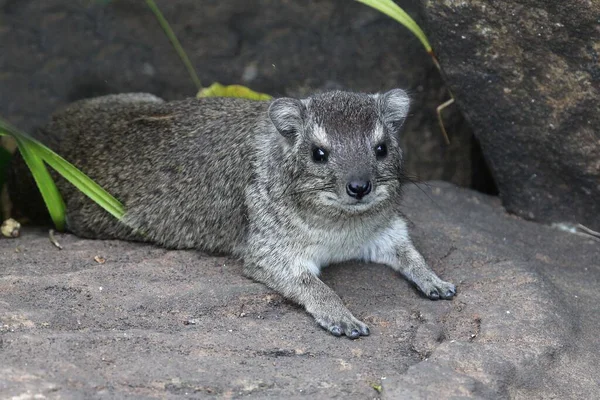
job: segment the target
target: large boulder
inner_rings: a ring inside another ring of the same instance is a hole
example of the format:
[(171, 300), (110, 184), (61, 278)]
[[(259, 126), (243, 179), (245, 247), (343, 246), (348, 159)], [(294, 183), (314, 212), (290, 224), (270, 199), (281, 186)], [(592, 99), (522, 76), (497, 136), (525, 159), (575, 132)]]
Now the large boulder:
[(571, 1), (507, 0), (503, 1), (463, 0), (459, 1), (425, 1), (428, 30), (455, 99), (470, 121), (492, 170), (503, 202), (508, 210), (526, 218), (545, 221), (581, 223), (595, 229), (600, 228), (600, 1)]
[[(445, 146), (436, 120), (435, 107), (447, 99), (447, 92), (435, 67), (417, 39), (405, 28), (390, 18), (358, 2), (345, 0), (313, 0), (300, 2), (275, 0), (254, 1), (242, 0), (214, 1), (186, 0), (156, 0), (183, 45), (204, 86), (216, 81), (226, 84), (244, 84), (256, 90), (276, 95), (303, 96), (313, 91), (338, 88), (360, 91), (376, 91), (399, 87), (410, 90), (413, 104), (403, 137), (409, 171), (423, 179), (442, 179), (470, 187), (472, 179), (472, 133), (462, 119), (453, 116), (445, 119), (453, 139), (451, 146)], [(46, 123), (51, 113), (75, 99), (111, 93), (138, 91), (149, 92), (169, 100), (196, 95), (195, 87), (182, 63), (151, 12), (143, 0), (40, 0), (0, 1), (0, 116), (27, 131)], [(415, 1), (403, 0), (402, 5), (420, 21), (422, 14)]]
[(450, 399), (464, 398), (565, 399), (597, 398), (600, 373), (597, 357), (600, 352), (598, 292), (600, 277), (600, 250), (596, 240), (508, 216), (497, 199), (437, 182), (421, 189), (407, 187), (404, 212), (413, 224), (413, 235), (416, 245), (440, 277), (458, 284), (458, 296), (452, 301), (431, 301), (419, 295), (405, 280), (384, 266), (349, 263), (324, 269), (324, 278), (357, 316), (370, 324), (372, 335), (355, 341), (333, 337), (318, 327), (309, 315), (270, 290), (241, 276), (241, 262), (225, 257), (212, 257), (192, 251), (169, 251), (143, 244), (85, 240), (69, 235), (57, 236), (64, 249), (53, 248), (45, 231), (26, 229), (19, 240), (0, 239), (0, 398), (256, 398), (329, 398)]

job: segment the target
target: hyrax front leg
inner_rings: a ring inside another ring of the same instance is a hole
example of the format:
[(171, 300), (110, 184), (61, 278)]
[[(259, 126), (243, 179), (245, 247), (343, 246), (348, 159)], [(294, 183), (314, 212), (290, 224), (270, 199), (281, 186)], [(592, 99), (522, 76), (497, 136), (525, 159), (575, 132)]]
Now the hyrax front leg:
[(345, 335), (352, 339), (369, 335), (369, 329), (367, 325), (355, 318), (352, 314), (344, 305), (338, 295), (307, 268), (294, 268), (278, 267), (275, 271), (271, 265), (265, 268), (257, 265), (245, 265), (245, 274), (277, 291), (289, 299), (303, 306), (315, 319), (319, 325), (335, 336)]
[(456, 288), (454, 284), (441, 280), (430, 268), (425, 261), (422, 255), (416, 250), (409, 237), (404, 220), (398, 220), (392, 227), (381, 236), (374, 244), (374, 249), (371, 249), (372, 258), (371, 261), (388, 265), (403, 275), (406, 279), (415, 284), (424, 295), (433, 300), (444, 299), (449, 299), (456, 295)]
[(423, 293), (429, 298), (433, 300), (444, 299), (451, 299), (456, 293), (456, 288), (454, 284), (441, 280), (429, 267), (420, 253), (416, 250), (411, 242), (409, 241), (397, 245), (396, 249), (397, 261), (391, 264), (392, 268), (398, 271), (410, 281), (414, 283), (419, 289)]

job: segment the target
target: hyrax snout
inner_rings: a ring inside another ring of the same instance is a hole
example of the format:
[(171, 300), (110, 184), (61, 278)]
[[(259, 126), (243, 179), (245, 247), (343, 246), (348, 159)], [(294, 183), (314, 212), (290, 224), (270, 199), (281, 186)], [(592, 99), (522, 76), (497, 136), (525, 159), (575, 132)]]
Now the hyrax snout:
[(346, 186), (346, 191), (349, 196), (356, 199), (356, 200), (360, 200), (371, 192), (372, 184), (370, 180), (351, 180)]

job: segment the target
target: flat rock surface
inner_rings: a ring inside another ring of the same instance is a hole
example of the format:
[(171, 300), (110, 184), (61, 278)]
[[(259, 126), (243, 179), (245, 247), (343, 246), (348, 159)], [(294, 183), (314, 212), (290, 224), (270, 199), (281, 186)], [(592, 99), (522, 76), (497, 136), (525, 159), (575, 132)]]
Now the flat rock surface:
[(368, 398), (413, 399), (504, 398), (541, 399), (598, 398), (600, 371), (596, 358), (600, 352), (598, 294), (600, 279), (600, 242), (507, 215), (497, 199), (435, 181), (427, 186), (406, 188), (405, 212), (413, 224), (414, 241), (438, 275), (457, 284), (460, 292), (453, 301), (431, 301), (419, 295), (404, 279), (383, 266), (349, 263), (324, 269), (324, 277), (357, 316), (370, 324), (372, 336), (353, 341), (328, 335), (302, 310), (263, 286), (241, 276), (241, 263), (230, 258), (208, 256), (192, 251), (170, 251), (136, 243), (82, 240), (71, 235), (58, 235), (63, 251), (52, 246), (45, 230), (26, 229), (18, 240), (0, 239), (0, 397), (5, 398), (247, 398)]

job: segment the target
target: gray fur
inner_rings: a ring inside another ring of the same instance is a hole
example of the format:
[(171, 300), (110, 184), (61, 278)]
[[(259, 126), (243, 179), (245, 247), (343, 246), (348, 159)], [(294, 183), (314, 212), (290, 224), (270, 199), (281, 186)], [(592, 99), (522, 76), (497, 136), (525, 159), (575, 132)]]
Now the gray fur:
[[(431, 299), (450, 298), (455, 295), (455, 286), (438, 278), (429, 268), (411, 242), (400, 210), (402, 155), (399, 140), (399, 129), (408, 111), (408, 98), (403, 90), (394, 90), (379, 96), (345, 92), (329, 92), (301, 100), (283, 98), (268, 102), (226, 98), (212, 98), (167, 102), (146, 94), (114, 95), (77, 102), (55, 115), (40, 135), (50, 146), (85, 172), (125, 204), (127, 212), (123, 222), (117, 221), (64, 181), (59, 180), (59, 188), (67, 201), (69, 230), (83, 237), (146, 241), (170, 248), (191, 248), (213, 253), (230, 254), (243, 259), (245, 273), (305, 307), (318, 323), (333, 334), (355, 338), (369, 333), (367, 326), (352, 315), (337, 295), (318, 278), (320, 269), (328, 264), (354, 259), (386, 264), (400, 272)], [(372, 192), (359, 200), (347, 194), (345, 185), (355, 179), (372, 181)], [(327, 163), (315, 163), (311, 156), (314, 146), (325, 148), (330, 155)], [(387, 144), (388, 154), (383, 160), (376, 157), (375, 147), (381, 143)], [(10, 192), (25, 191), (24, 186), (13, 179)]]

